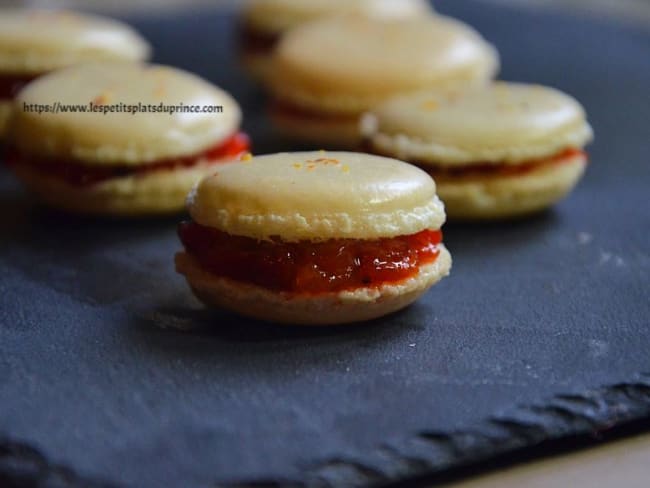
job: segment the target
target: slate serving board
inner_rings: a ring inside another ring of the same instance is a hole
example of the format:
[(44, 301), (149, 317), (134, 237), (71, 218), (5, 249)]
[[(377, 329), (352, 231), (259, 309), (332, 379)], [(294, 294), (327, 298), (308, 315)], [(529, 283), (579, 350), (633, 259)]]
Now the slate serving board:
[[(650, 32), (606, 24), (448, 0), (436, 6), (473, 24), (502, 51), (502, 78), (538, 82), (562, 88), (584, 102), (597, 136), (588, 173), (571, 198), (545, 214), (524, 222), (474, 226), (446, 225), (444, 238), (455, 259), (452, 275), (406, 311), (362, 326), (319, 330), (276, 327), (202, 309), (173, 270), (172, 255), (180, 247), (175, 234), (176, 219), (149, 221), (97, 221), (70, 217), (37, 207), (2, 168), (0, 178), (0, 481), (49, 486), (236, 486), (255, 481), (263, 486), (288, 485), (344, 486), (394, 482), (455, 467), (470, 466), (493, 455), (650, 416), (649, 184), (650, 180)], [(193, 70), (231, 91), (242, 103), (257, 153), (288, 148), (270, 132), (262, 108), (265, 99), (234, 65), (232, 15), (207, 10), (158, 19), (129, 19), (155, 44), (156, 60)]]

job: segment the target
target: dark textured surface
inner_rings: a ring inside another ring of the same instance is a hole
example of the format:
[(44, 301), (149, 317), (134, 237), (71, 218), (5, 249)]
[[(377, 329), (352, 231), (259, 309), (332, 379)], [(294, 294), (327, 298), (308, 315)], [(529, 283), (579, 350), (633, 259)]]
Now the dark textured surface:
[[(0, 477), (58, 486), (84, 486), (90, 484), (204, 486), (253, 480), (330, 485), (381, 483), (474, 463), (502, 451), (536, 445), (543, 440), (596, 430), (650, 414), (650, 351), (649, 249), (650, 33), (554, 16), (538, 16), (466, 2), (446, 1), (438, 8), (476, 25), (503, 53), (503, 78), (552, 84), (576, 96), (587, 108), (597, 135), (587, 176), (569, 200), (530, 221), (483, 226), (446, 226), (445, 238), (454, 258), (453, 273), (410, 309), (368, 325), (315, 331), (269, 326), (202, 309), (173, 270), (172, 255), (178, 248), (174, 220), (125, 222), (81, 220), (40, 209), (0, 169), (0, 431)], [(261, 95), (233, 67), (230, 19), (209, 11), (166, 19), (133, 21), (155, 43), (157, 60), (194, 70), (233, 92), (242, 101), (257, 153), (283, 148), (264, 124)]]

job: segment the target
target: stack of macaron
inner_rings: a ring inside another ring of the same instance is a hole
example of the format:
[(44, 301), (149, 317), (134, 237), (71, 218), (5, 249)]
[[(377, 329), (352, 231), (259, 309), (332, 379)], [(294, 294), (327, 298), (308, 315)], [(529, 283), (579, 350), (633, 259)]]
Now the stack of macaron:
[[(575, 99), (552, 88), (491, 81), (498, 71), (499, 59), (496, 49), (469, 26), (430, 11), (421, 11), (419, 15), (379, 18), (368, 15), (345, 15), (339, 10), (338, 15), (322, 16), (316, 20), (303, 16), (284, 29), (268, 60), (273, 68), (268, 71), (267, 85), (271, 93), (270, 115), (276, 129), (292, 140), (310, 143), (322, 147), (360, 150), (402, 159), (423, 168), (434, 177), (450, 218), (468, 220), (499, 219), (529, 214), (550, 206), (568, 193), (577, 183), (585, 169), (587, 158), (583, 148), (593, 137), (583, 109)], [(273, 4), (280, 18), (289, 10), (281, 0), (262, 1), (267, 11)], [(257, 13), (253, 7), (247, 15)]]
[(92, 61), (145, 61), (151, 52), (148, 43), (130, 27), (119, 21), (103, 17), (67, 11), (30, 10), (18, 9), (0, 9), (0, 139), (5, 131), (11, 111), (13, 97), (25, 84), (45, 73), (71, 65)]
[[(446, 218), (476, 220), (516, 217), (544, 209), (568, 193), (584, 173), (587, 158), (583, 148), (593, 137), (583, 109), (575, 99), (552, 88), (494, 81), (499, 65), (498, 51), (467, 24), (436, 14), (425, 0), (362, 0), (342, 1), (254, 0), (244, 11), (243, 44), (245, 60), (270, 91), (273, 124), (291, 139), (331, 149), (348, 148), (357, 152), (327, 151), (296, 152), (251, 156), (247, 136), (240, 131), (242, 109), (228, 93), (193, 74), (171, 67), (144, 63), (149, 47), (131, 28), (112, 21), (69, 13), (12, 11), (0, 17), (0, 99), (11, 118), (8, 128), (8, 164), (20, 180), (45, 203), (71, 212), (112, 216), (141, 216), (179, 212), (186, 206), (191, 218), (178, 227), (184, 250), (176, 255), (176, 267), (202, 302), (254, 318), (293, 324), (339, 324), (370, 320), (407, 306), (450, 272), (451, 256), (442, 243), (441, 227)], [(48, 24), (29, 36), (24, 25)], [(60, 107), (90, 107), (79, 111)]]
[(170, 67), (144, 64), (150, 53), (149, 44), (129, 26), (115, 20), (67, 11), (9, 9), (0, 11), (0, 133), (5, 133), (8, 147), (6, 160), (18, 178), (43, 201), (57, 208), (79, 213), (116, 216), (134, 216), (176, 213), (184, 208), (185, 197), (195, 182), (212, 171), (214, 164), (237, 158), (249, 150), (249, 139), (240, 132), (241, 111), (237, 102), (226, 92), (195, 75)]
[(459, 90), (485, 84), (496, 74), (499, 63), (496, 50), (468, 25), (443, 16), (426, 15), (419, 17), (396, 20), (380, 20), (361, 17), (332, 17), (308, 23), (293, 29), (283, 36), (273, 54), (273, 68), (269, 74), (268, 84), (272, 94), (271, 118), (282, 133), (294, 139), (332, 147), (358, 149), (361, 141), (359, 122), (361, 114), (393, 96), (420, 91), (424, 89), (453, 87)]

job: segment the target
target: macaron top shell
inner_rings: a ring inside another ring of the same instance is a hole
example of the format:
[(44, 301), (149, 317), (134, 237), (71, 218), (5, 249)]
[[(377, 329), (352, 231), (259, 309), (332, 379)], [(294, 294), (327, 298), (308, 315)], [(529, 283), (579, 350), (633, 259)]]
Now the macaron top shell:
[(514, 164), (535, 158), (550, 156), (568, 147), (582, 147), (592, 138), (592, 132), (582, 107), (575, 99), (557, 90), (537, 85), (499, 82), (461, 95), (457, 93), (422, 93), (396, 97), (376, 107), (365, 121), (364, 131), (374, 133), (371, 137), (373, 144), (384, 152), (420, 162), (430, 161), (442, 165), (461, 165), (471, 163), (509, 163)]
[(436, 195), (435, 183), (426, 173), (415, 167), (394, 159), (359, 153), (319, 151), (275, 154), (255, 157), (250, 160), (226, 164), (211, 176), (202, 180), (188, 196), (188, 209), (195, 222), (232, 234), (259, 239), (278, 237), (284, 241), (319, 240), (342, 238), (373, 239), (413, 234), (426, 229), (439, 229), (445, 219), (444, 207)]
[(459, 21), (439, 16), (425, 16), (397, 21), (384, 21), (355, 17), (339, 17), (324, 19), (300, 26), (287, 33), (280, 42), (273, 57), (273, 69), (270, 81), (273, 92), (280, 99), (307, 109), (356, 112), (368, 109), (392, 95), (447, 85), (482, 84), (494, 75), (498, 66), (498, 54), (475, 30)]
[(257, 30), (270, 33), (280, 33), (299, 24), (329, 15), (354, 14), (387, 19), (405, 18), (430, 13), (432, 9), (428, 1), (423, 0), (310, 0), (253, 0), (248, 5), (244, 15), (248, 25)]
[(148, 58), (150, 51), (149, 45), (137, 32), (127, 25), (119, 21), (98, 16), (60, 10), (0, 9), (0, 71), (15, 74), (35, 74), (83, 62), (106, 60), (123, 61), (140, 61)]
[[(12, 134), (12, 143), (25, 153), (108, 165), (125, 164), (137, 165), (164, 159), (197, 154), (217, 144), (238, 130), (242, 114), (237, 103), (229, 94), (199, 77), (184, 71), (166, 66), (125, 63), (95, 63), (72, 67), (43, 76), (26, 86), (16, 97)], [(96, 106), (112, 106), (117, 110), (110, 112), (53, 112), (54, 105), (68, 106), (77, 104), (86, 108), (91, 102)], [(142, 113), (128, 113), (127, 108), (149, 105), (157, 111), (172, 106), (197, 106), (199, 111), (190, 113), (179, 111), (171, 114), (161, 111)], [(25, 105), (50, 105), (50, 111), (40, 113), (23, 109)], [(202, 112), (203, 107), (218, 107), (209, 112)]]

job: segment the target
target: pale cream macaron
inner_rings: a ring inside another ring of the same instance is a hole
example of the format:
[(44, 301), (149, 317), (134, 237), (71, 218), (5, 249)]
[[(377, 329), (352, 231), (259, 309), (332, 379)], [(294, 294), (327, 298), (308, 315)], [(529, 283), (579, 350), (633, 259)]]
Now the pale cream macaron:
[(359, 153), (322, 151), (273, 154), (227, 164), (198, 184), (188, 198), (188, 209), (193, 221), (180, 224), (179, 233), (186, 250), (176, 255), (176, 270), (184, 275), (197, 297), (207, 304), (229, 309), (243, 315), (273, 322), (311, 325), (339, 324), (368, 320), (396, 311), (413, 302), (431, 286), (449, 273), (452, 258), (442, 243), (440, 228), (445, 219), (444, 207), (438, 198), (434, 181), (420, 169), (397, 160)]
[(176, 212), (183, 210), (186, 195), (198, 179), (214, 171), (217, 163), (237, 158), (249, 149), (247, 138), (239, 131), (241, 112), (237, 102), (226, 92), (193, 74), (166, 66), (108, 62), (80, 65), (53, 72), (30, 83), (17, 95), (9, 138), (10, 152), (9, 164), (19, 178), (44, 201), (56, 207), (80, 213), (115, 215), (137, 215)]
[(11, 111), (11, 102), (14, 96), (26, 83), (47, 72), (76, 64), (92, 61), (142, 61), (148, 58), (150, 53), (150, 46), (134, 29), (119, 21), (98, 16), (61, 10), (14, 9), (0, 8), (0, 134), (4, 134)]
[(247, 3), (242, 12), (240, 35), (240, 50), (245, 68), (256, 78), (262, 80), (266, 78), (271, 65), (269, 59), (274, 48), (283, 34), (290, 29), (307, 22), (335, 15), (352, 15), (383, 19), (400, 19), (431, 14), (433, 10), (428, 0), (306, 0), (254, 0)]
[(270, 85), (275, 101), (271, 111), (275, 124), (288, 136), (309, 142), (336, 147), (355, 147), (360, 140), (358, 119), (362, 112), (395, 95), (421, 90), (453, 86), (458, 89), (484, 84), (495, 75), (498, 67), (498, 53), (475, 30), (459, 21), (440, 16), (425, 16), (397, 21), (381, 21), (374, 19), (342, 17), (331, 18), (309, 23), (292, 30), (284, 36), (274, 54)]
[(461, 95), (450, 90), (444, 94), (427, 92), (394, 98), (378, 106), (362, 119), (362, 128), (370, 152), (399, 158), (417, 165), (426, 170), (436, 181), (439, 195), (445, 203), (449, 219), (495, 219), (524, 215), (544, 209), (565, 196), (576, 184), (585, 170), (588, 158), (582, 148), (594, 137), (584, 110), (574, 98), (557, 90), (537, 85), (499, 82)]

